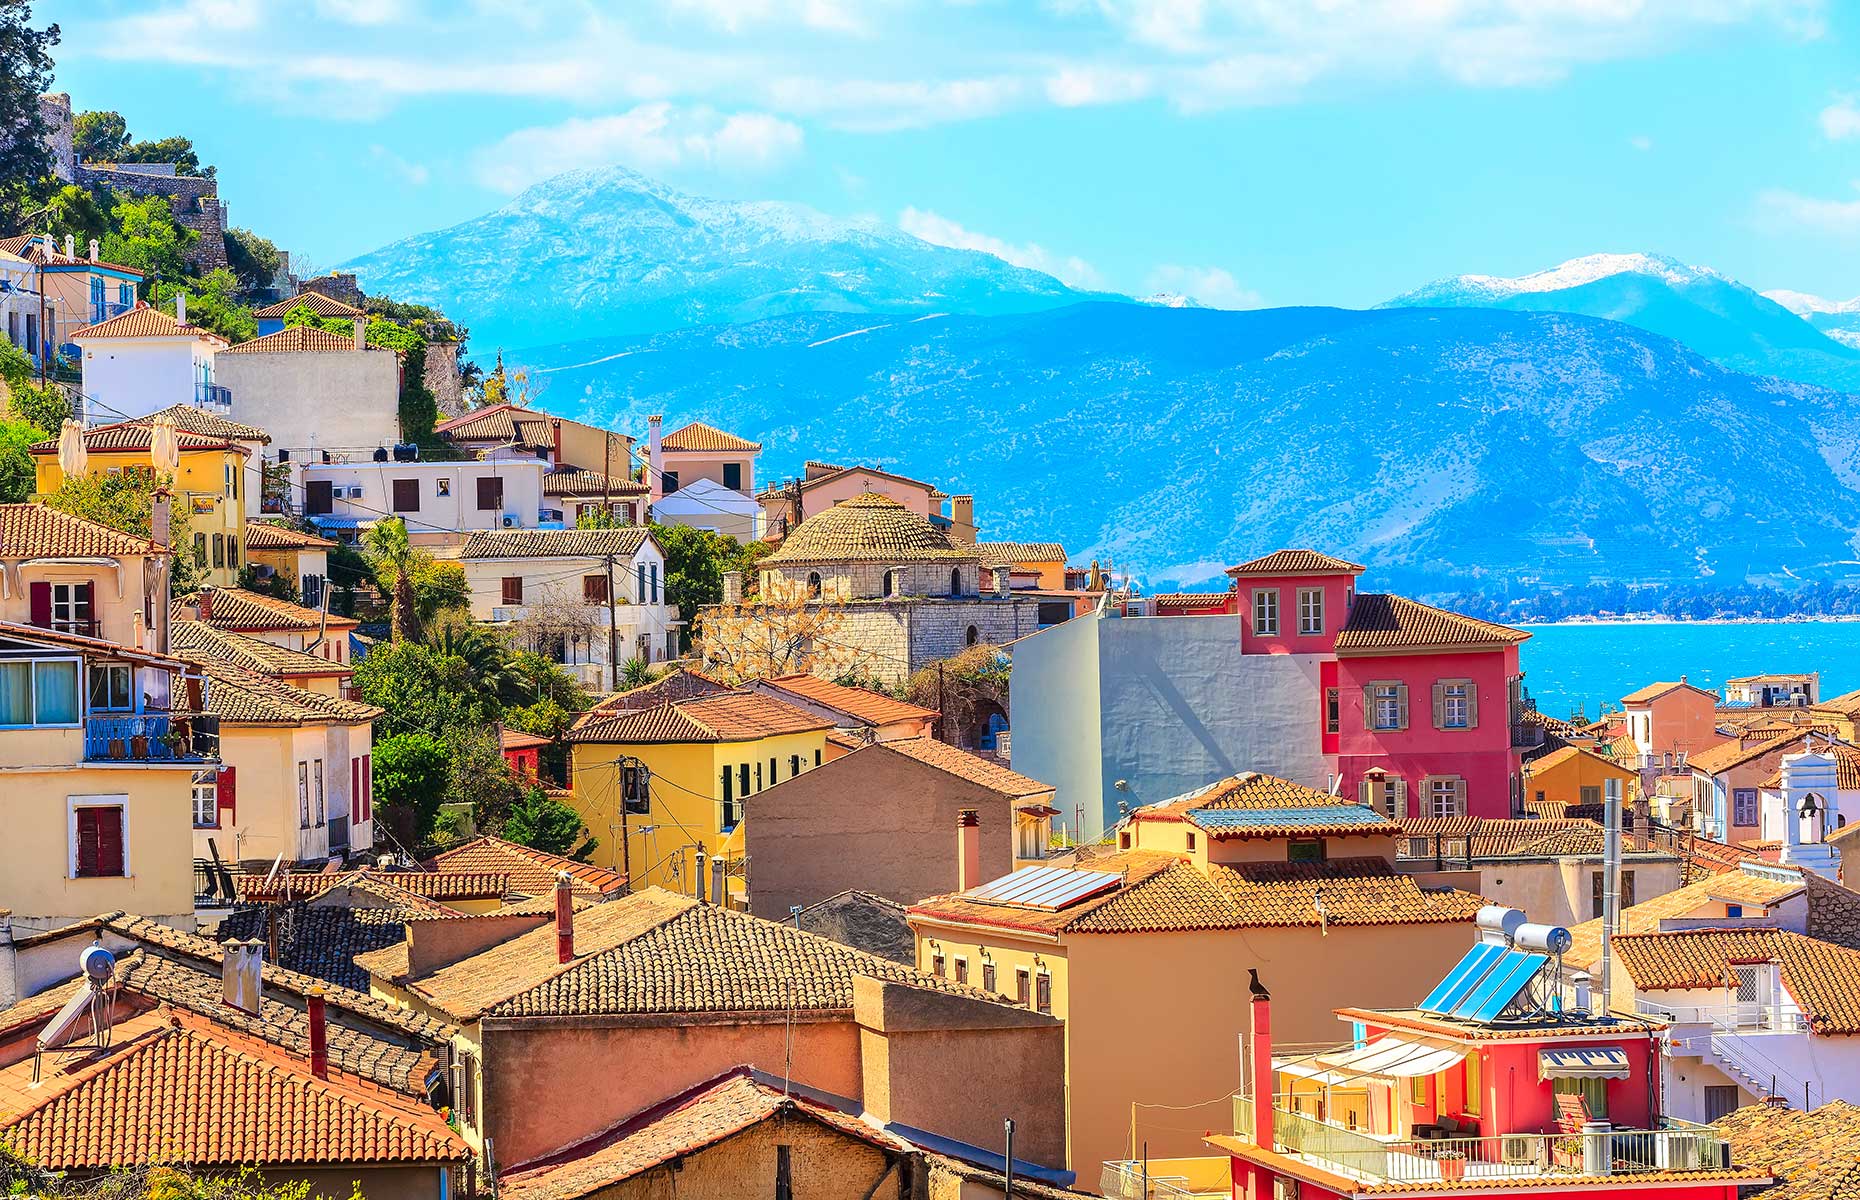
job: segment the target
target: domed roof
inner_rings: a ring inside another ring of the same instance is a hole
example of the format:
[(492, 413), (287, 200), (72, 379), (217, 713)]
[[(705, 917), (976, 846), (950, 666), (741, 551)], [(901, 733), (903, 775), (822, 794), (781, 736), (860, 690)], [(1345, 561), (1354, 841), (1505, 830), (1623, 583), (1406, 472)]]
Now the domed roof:
[(870, 491), (836, 505), (799, 523), (776, 551), (761, 560), (763, 565), (864, 561), (899, 562), (933, 560), (974, 561), (979, 555), (973, 546), (953, 544), (945, 532), (891, 498)]

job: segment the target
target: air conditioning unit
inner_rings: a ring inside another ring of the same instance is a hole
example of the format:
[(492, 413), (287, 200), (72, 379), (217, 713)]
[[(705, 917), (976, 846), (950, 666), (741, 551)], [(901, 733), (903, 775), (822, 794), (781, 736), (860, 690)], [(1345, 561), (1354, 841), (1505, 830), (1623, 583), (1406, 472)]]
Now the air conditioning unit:
[(364, 492), (362, 485), (353, 485), (347, 488), (347, 494), (350, 499), (362, 499)]
[(503, 514), (502, 519), (502, 527), (506, 529), (514, 529), (519, 527), (519, 518), (514, 514)]
[(1502, 1140), (1501, 1150), (1503, 1162), (1507, 1164), (1526, 1164), (1535, 1162), (1542, 1139), (1536, 1136), (1504, 1136)]

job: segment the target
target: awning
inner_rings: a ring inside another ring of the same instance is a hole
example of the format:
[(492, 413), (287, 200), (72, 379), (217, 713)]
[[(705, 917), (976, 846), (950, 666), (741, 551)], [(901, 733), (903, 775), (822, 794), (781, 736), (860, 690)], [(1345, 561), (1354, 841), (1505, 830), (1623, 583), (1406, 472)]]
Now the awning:
[(1364, 1077), (1325, 1069), (1310, 1060), (1275, 1063), (1274, 1070), (1280, 1073), (1307, 1079), (1318, 1085), (1327, 1087), (1338, 1086), (1364, 1087)]
[(1630, 1069), (1625, 1050), (1617, 1046), (1603, 1047), (1584, 1047), (1539, 1050), (1540, 1079), (1576, 1078), (1624, 1079), (1630, 1077)]
[(1393, 1078), (1404, 1078), (1436, 1074), (1461, 1062), (1469, 1051), (1468, 1047), (1456, 1043), (1424, 1038), (1405, 1038), (1390, 1034), (1381, 1036), (1362, 1047), (1321, 1056), (1316, 1061), (1324, 1067), (1351, 1076), (1372, 1075)]

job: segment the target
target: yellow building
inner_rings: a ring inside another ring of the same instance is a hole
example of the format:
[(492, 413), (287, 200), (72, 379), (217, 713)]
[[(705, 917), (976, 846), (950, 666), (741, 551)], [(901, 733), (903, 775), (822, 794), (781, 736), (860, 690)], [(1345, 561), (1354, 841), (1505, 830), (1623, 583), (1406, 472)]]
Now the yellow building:
[(1815, 720), (1835, 726), (1838, 737), (1850, 742), (1860, 741), (1860, 689), (1820, 702), (1812, 711)]
[[(236, 584), (244, 558), (248, 491), (247, 461), (269, 438), (262, 430), (227, 420), (184, 404), (144, 418), (90, 428), (85, 434), (89, 474), (113, 474), (132, 469), (151, 470), (151, 431), (155, 416), (169, 415), (177, 425), (180, 454), (174, 500), (177, 510), (186, 512), (192, 535), (191, 551), (203, 582), (220, 587)], [(55, 492), (64, 483), (56, 438), (32, 446), (39, 494)]]
[(288, 582), (307, 608), (320, 608), (328, 578), (328, 552), (338, 546), (334, 541), (272, 521), (248, 519), (245, 531), (245, 545), (248, 562), (262, 575), (268, 571), (273, 576)]
[(1048, 591), (1063, 591), (1066, 586), (1066, 553), (1059, 543), (979, 542), (977, 548), (986, 564), (1004, 564), (1010, 566), (1012, 586)]
[[(833, 722), (767, 696), (745, 692), (723, 692), (630, 711), (597, 710), (584, 716), (570, 732), (573, 802), (591, 835), (599, 841), (594, 862), (630, 873), (633, 887), (660, 886), (692, 896), (714, 885), (699, 876), (699, 860), (725, 859), (729, 903), (744, 907), (741, 827), (744, 798), (821, 764)], [(649, 801), (623, 806), (623, 758), (637, 759), (650, 770)]]
[(1619, 762), (1578, 746), (1566, 746), (1524, 765), (1524, 787), (1527, 806), (1541, 816), (1561, 807), (1580, 805), (1600, 806), (1608, 799), (1630, 799), (1639, 779), (1638, 773)]
[(1463, 891), (1423, 888), (1392, 865), (1398, 826), (1372, 810), (1275, 777), (1248, 773), (1133, 813), (1117, 831), (1118, 850), (1071, 867), (1033, 866), (957, 894), (927, 900), (909, 909), (920, 970), (997, 994), (1064, 1020), (1067, 1034), (1069, 1168), (1093, 1180), (1105, 1161), (1194, 1155), (1202, 1131), (1229, 1121), (1251, 967), (1278, 998), (1279, 1037), (1285, 1044), (1330, 1040), (1334, 1008), (1371, 992), (1377, 1005), (1413, 1005), (1462, 954), (1481, 898)]

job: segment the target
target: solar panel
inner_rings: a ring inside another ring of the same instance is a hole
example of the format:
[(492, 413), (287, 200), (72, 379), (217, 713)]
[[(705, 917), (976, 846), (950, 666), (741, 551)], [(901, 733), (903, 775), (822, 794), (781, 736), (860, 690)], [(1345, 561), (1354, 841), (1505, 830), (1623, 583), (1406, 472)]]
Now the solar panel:
[(1049, 910), (1057, 910), (1119, 886), (1122, 881), (1121, 873), (1050, 867), (1026, 867), (966, 893), (965, 899), (983, 902)]
[(1387, 825), (1388, 819), (1367, 806), (1352, 804), (1283, 807), (1250, 809), (1203, 808), (1191, 810), (1187, 815), (1197, 823), (1209, 828), (1348, 827), (1377, 827)]
[(1470, 949), (1418, 1006), (1420, 1010), (1444, 1015), (1451, 1012), (1455, 1004), (1467, 994), (1505, 954), (1505, 947), (1494, 943), (1480, 943)]
[(1508, 950), (1504, 958), (1451, 1012), (1453, 1017), (1479, 1022), (1489, 1022), (1507, 1007), (1549, 960), (1547, 955)]

